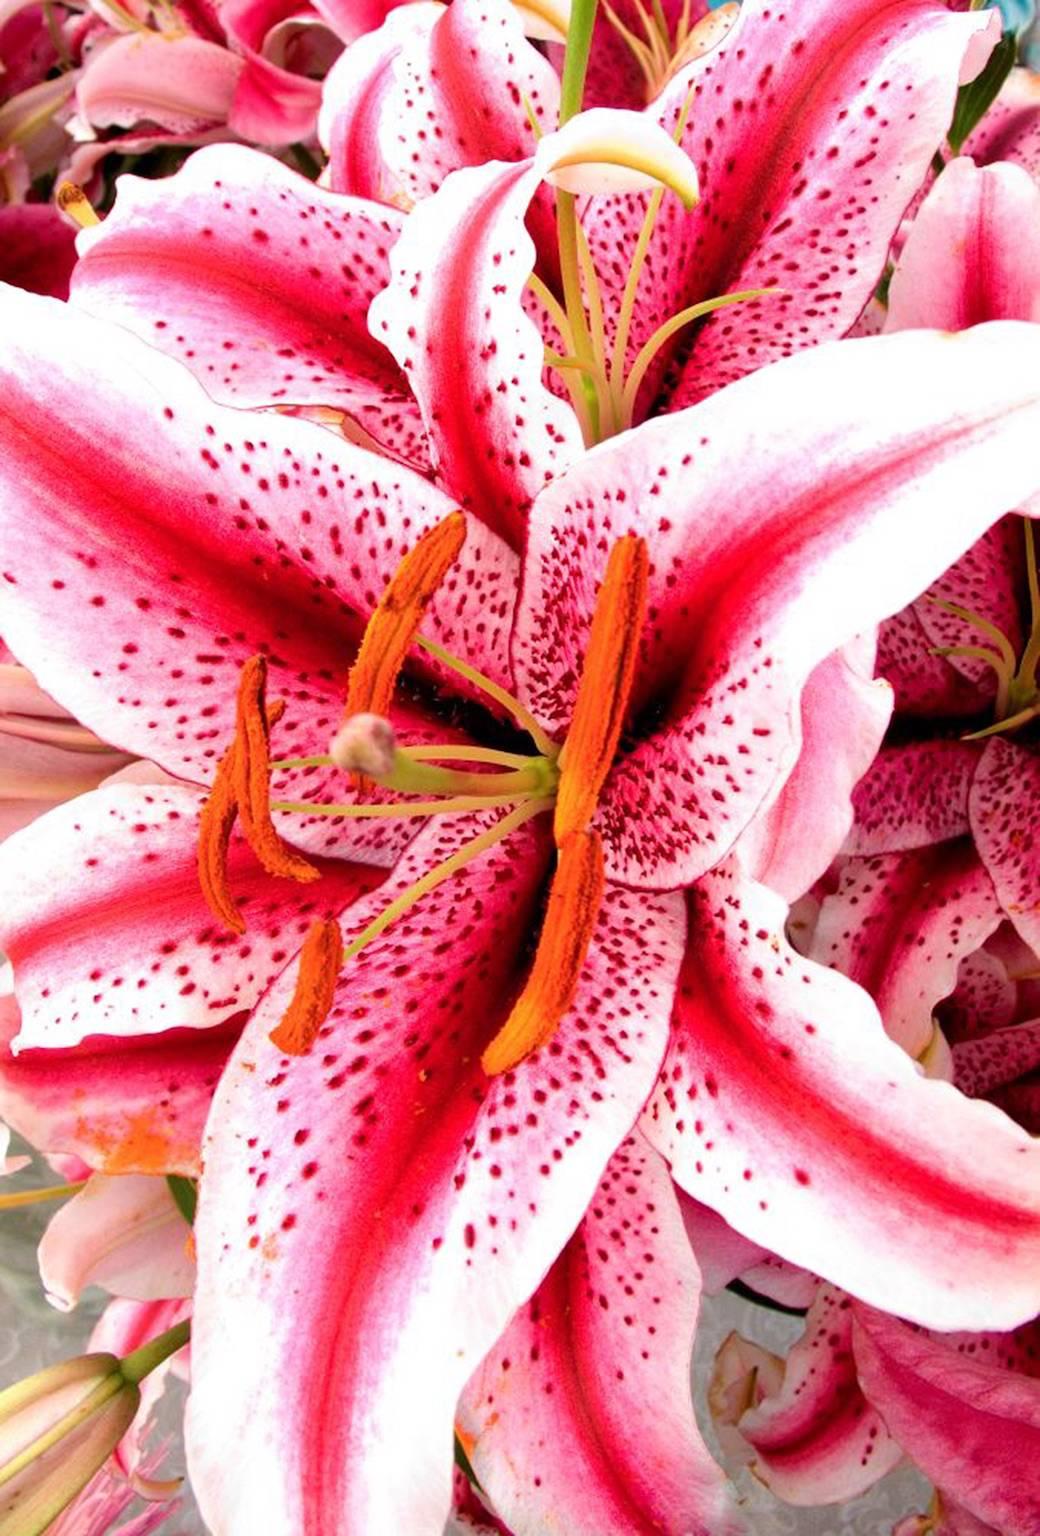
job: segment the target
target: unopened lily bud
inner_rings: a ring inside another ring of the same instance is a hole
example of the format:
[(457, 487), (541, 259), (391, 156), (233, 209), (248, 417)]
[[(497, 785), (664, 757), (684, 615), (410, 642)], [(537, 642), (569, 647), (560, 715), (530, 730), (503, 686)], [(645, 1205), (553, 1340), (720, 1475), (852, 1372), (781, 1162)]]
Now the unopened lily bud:
[(385, 777), (393, 771), (396, 748), (396, 736), (391, 723), (382, 716), (371, 713), (360, 713), (348, 717), (342, 724), (333, 739), (329, 751), (333, 763), (342, 770), (364, 773), (374, 778)]
[(109, 1353), (82, 1356), (48, 1368), (0, 1392), (0, 1536), (39, 1536), (75, 1497), (110, 1457), (129, 1427), (140, 1404), (140, 1388), (123, 1376), (119, 1359)]
[(675, 192), (688, 209), (699, 199), (697, 172), (692, 160), (659, 123), (638, 112), (611, 108), (595, 108), (576, 114), (555, 133), (547, 135), (540, 141), (535, 160), (547, 182), (573, 193), (608, 193), (641, 191), (663, 186)]
[(140, 1381), (189, 1340), (189, 1323), (181, 1322), (122, 1359), (110, 1353), (87, 1354), (47, 1368), (0, 1392), (0, 1536), (41, 1536), (103, 1466), (131, 1425), (141, 1403)]

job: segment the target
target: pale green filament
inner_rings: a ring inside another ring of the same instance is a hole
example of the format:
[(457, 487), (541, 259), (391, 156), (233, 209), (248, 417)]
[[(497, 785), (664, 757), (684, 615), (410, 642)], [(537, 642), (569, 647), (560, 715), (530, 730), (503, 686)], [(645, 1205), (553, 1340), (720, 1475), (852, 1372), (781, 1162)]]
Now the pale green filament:
[(533, 794), (514, 794), (507, 795), (479, 795), (447, 797), (431, 801), (384, 804), (349, 804), (271, 801), (272, 810), (323, 816), (335, 816), (356, 819), (390, 819), (403, 820), (429, 817), (435, 815), (498, 808), (524, 803), (546, 797)]
[(995, 672), (997, 680), (997, 691), (994, 705), (995, 721), (988, 726), (966, 735), (964, 739), (975, 740), (1013, 731), (1040, 715), (1040, 684), (1037, 674), (1040, 663), (1040, 581), (1037, 570), (1035, 541), (1031, 520), (1023, 518), (1027, 580), (1030, 600), (1030, 632), (1020, 658), (1016, 658), (1013, 646), (1002, 630), (990, 620), (962, 606), (942, 599), (928, 598), (929, 602), (969, 624), (992, 643), (992, 647), (966, 644), (933, 648), (933, 654), (943, 657), (971, 657), (982, 661)]
[(505, 708), (513, 718), (531, 737), (541, 754), (552, 762), (558, 757), (560, 748), (543, 730), (534, 716), (521, 702), (486, 675), (446, 650), (437, 643), (422, 636), (416, 636), (416, 644)]
[(439, 885), (508, 836), (527, 821), (552, 808), (552, 798), (536, 798), (516, 806), (511, 812), (466, 844), (454, 854), (430, 870), (381, 911), (344, 949), (344, 963), (355, 956), (399, 917)]

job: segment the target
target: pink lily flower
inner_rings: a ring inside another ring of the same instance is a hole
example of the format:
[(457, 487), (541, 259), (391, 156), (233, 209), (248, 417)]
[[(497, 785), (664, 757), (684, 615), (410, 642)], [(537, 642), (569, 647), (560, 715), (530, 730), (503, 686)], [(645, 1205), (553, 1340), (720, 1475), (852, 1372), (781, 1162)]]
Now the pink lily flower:
[[(294, 846), (398, 862), (378, 891), (331, 859), (304, 923), (281, 881), (281, 958), (261, 919), (218, 947), (186, 897), (194, 789), (147, 791), (117, 808), (102, 790), (19, 834), (42, 873), (36, 894), (3, 903), (27, 1040), (73, 1047), (93, 1027), (117, 1035), (218, 1021), (255, 1002), (321, 909), (338, 913), (350, 940), (378, 928), (338, 981), (328, 1017), (302, 1054), (280, 1048), (296, 967), (265, 991), (220, 1082), (204, 1164), (191, 1441), (195, 1483), (213, 1524), (439, 1531), (451, 1502), (450, 1438), (459, 1393), (566, 1245), (644, 1103), (643, 1132), (681, 1183), (755, 1241), (857, 1293), (946, 1327), (1033, 1315), (1040, 1225), (1030, 1142), (998, 1112), (918, 1075), (857, 988), (797, 957), (783, 941), (784, 903), (743, 879), (726, 856), (798, 757), (797, 706), (812, 669), (916, 593), (1002, 513), (1034, 492), (1036, 336), (1031, 327), (1001, 325), (958, 339), (914, 334), (823, 349), (760, 372), (696, 408), (649, 423), (580, 459), (534, 499), (523, 562), (472, 514), (457, 561), (423, 618), (424, 635), (482, 677), (454, 685), (451, 664), (418, 662), (394, 719), (423, 723), (443, 757), (501, 739), (501, 704), (478, 706), (489, 684), (505, 690), (538, 743), (565, 734), (610, 549), (648, 549), (647, 623), (635, 619), (634, 719), (647, 725), (607, 767), (596, 821), (607, 881), (573, 993), (542, 1049), (489, 1078), (479, 1059), (529, 970), (528, 934), (554, 853), (542, 803), (518, 801), (508, 830), (490, 810), (460, 808), (415, 835), (359, 829), (347, 795), (323, 816), (326, 764), (283, 769), (311, 810), (285, 813)], [(275, 736), (310, 748), (334, 730), (348, 656), (380, 593), (420, 534), (449, 524), (454, 504), (423, 477), (306, 422), (216, 405), (181, 368), (115, 328), (21, 294), (5, 316), (11, 339), (0, 416), (5, 455), (3, 624), (13, 643), (83, 721), (201, 784), (230, 737), (240, 664), (261, 651), (290, 709)], [(418, 899), (414, 884), (487, 833), (484, 855)], [(93, 915), (89, 958), (55, 919), (54, 895)], [(243, 1447), (235, 1466), (213, 1462), (216, 1423)], [(469, 726), (447, 742), (436, 712), (452, 700)], [(525, 784), (553, 782), (543, 750), (526, 753)], [(56, 415), (80, 470), (71, 478), (54, 451)], [(249, 894), (246, 858), (231, 865), (231, 892)]]
[[(748, 0), (723, 43), (679, 74), (645, 115), (672, 131), (683, 118), (682, 142), (697, 166), (703, 201), (690, 212), (667, 200), (652, 219), (645, 260), (636, 254), (646, 211), (645, 199), (592, 199), (581, 221), (595, 263), (604, 315), (603, 365), (627, 374), (651, 336), (663, 340), (622, 422), (686, 404), (759, 365), (847, 331), (868, 301), (885, 264), (894, 229), (946, 134), (958, 84), (981, 69), (998, 31), (992, 13), (954, 14), (946, 7), (811, 5), (798, 11), (798, 25), (760, 0)], [(402, 12), (366, 43), (367, 77), (359, 55), (349, 55), (328, 80), (322, 123), (334, 188), (395, 201), (427, 195), (450, 171), (488, 158), (470, 118), (473, 81), (488, 104), (489, 152), (508, 161), (531, 153), (532, 128), (522, 103), (531, 98), (536, 119), (553, 107), (543, 59), (519, 38), (519, 24), (504, 3), (494, 8), (453, 5), (430, 26), (430, 12)], [(487, 166), (483, 183), (474, 177), (416, 212), (414, 250), (426, 253), (427, 291), (437, 287), (449, 259), (461, 292), (475, 292), (475, 278), (444, 240), (444, 229), (479, 220), (490, 241), (527, 252), (521, 225), (527, 208), (520, 185), (506, 203), (509, 170)], [(456, 333), (422, 324), (418, 337), (430, 363), (426, 377), (411, 379), (429, 421), (448, 413), (433, 391), (437, 376), (449, 377), (460, 350)], [(730, 293), (772, 288), (779, 292), (705, 319), (693, 337), (685, 328), (661, 338), (659, 329), (696, 304)], [(462, 79), (438, 63), (462, 50), (474, 60)], [(853, 93), (861, 105), (853, 115), (843, 104)], [(501, 329), (505, 305), (497, 305), (494, 323)], [(540, 257), (548, 251), (535, 229)], [(638, 303), (628, 290), (638, 279)]]
[(39, 1247), (40, 1274), (49, 1301), (63, 1311), (75, 1307), (86, 1285), (97, 1285), (117, 1296), (146, 1301), (192, 1295), (195, 1269), (189, 1229), (172, 1196), (165, 1177), (93, 1174), (82, 1188), (52, 1216)]
[[(516, 15), (503, 7), (489, 27), (483, 11), (461, 0), (442, 15), (417, 6), (396, 11), (384, 31), (351, 48), (341, 68), (373, 46), (371, 91), (359, 79), (350, 97), (361, 113), (373, 102), (403, 141), (399, 163), (410, 168), (404, 196), (424, 195), (455, 166), (479, 161), (489, 145), (508, 162), (454, 177), (409, 217), (410, 243), (393, 257), (397, 276), (373, 339), (366, 319), (369, 301), (386, 283), (388, 252), (401, 223), (394, 210), (333, 198), (240, 153), (208, 151), (153, 191), (125, 177), (115, 210), (99, 228), (84, 235), (72, 299), (177, 356), (223, 401), (318, 406), (347, 413), (347, 433), (361, 431), (418, 468), (431, 464), (448, 492), (518, 542), (524, 510), (537, 490), (596, 437), (694, 397), (682, 389), (655, 397), (657, 377), (675, 345), (675, 323), (735, 286), (777, 283), (783, 290), (729, 316), (705, 320), (685, 374), (698, 394), (786, 352), (841, 334), (861, 311), (881, 270), (895, 223), (945, 132), (959, 74), (981, 62), (990, 41), (993, 18), (927, 7), (902, 17), (894, 34), (875, 6), (863, 17), (829, 5), (805, 19), (811, 43), (780, 47), (757, 2), (744, 7), (736, 34), (711, 58), (719, 79), (702, 77), (686, 133), (708, 200), (690, 215), (660, 202), (645, 261), (637, 253), (645, 200), (592, 198), (582, 217), (598, 266), (604, 326), (589, 341), (604, 401), (594, 424), (572, 369), (545, 383), (545, 348), (560, 356), (558, 264), (541, 168), (522, 158), (534, 145), (523, 101), (551, 127), (557, 86), (544, 58), (524, 43)], [(779, 78), (769, 110), (799, 121), (799, 138), (754, 129), (749, 111), (725, 114), (723, 136), (710, 133), (697, 104), (717, 92), (744, 100), (751, 51)], [(877, 127), (862, 146), (834, 113), (808, 110), (823, 99), (819, 75), (852, 50)], [(750, 252), (731, 233), (749, 224), (745, 193), (726, 178), (725, 164), (758, 165), (756, 185), (778, 189), (762, 221), (772, 233)], [(477, 136), (461, 104), (456, 73), (435, 68), (442, 51), (447, 58), (464, 51), (487, 76), (488, 119)], [(358, 120), (350, 154), (366, 168), (362, 191), (394, 198), (400, 190), (393, 167), (366, 149), (378, 125)], [(418, 98), (429, 102), (435, 125), (397, 98), (378, 59), (387, 38)], [(679, 233), (686, 251), (700, 238), (695, 278), (666, 257), (666, 243)], [(687, 70), (659, 110), (670, 127), (695, 77)], [(472, 301), (445, 308), (425, 300), (445, 284)], [(842, 269), (838, 294), (833, 252), (840, 244), (857, 270)], [(495, 353), (501, 359), (488, 406), (485, 361)], [(524, 226), (534, 210), (539, 269)], [(414, 353), (420, 360), (403, 381), (398, 363)], [(839, 182), (857, 202), (852, 211), (832, 191)], [(802, 150), (814, 176), (803, 186), (798, 165)], [(460, 238), (475, 222), (485, 231), (479, 243)], [(302, 259), (297, 225), (310, 224)], [(459, 367), (473, 370), (460, 389)], [(531, 431), (533, 409), (545, 428)]]

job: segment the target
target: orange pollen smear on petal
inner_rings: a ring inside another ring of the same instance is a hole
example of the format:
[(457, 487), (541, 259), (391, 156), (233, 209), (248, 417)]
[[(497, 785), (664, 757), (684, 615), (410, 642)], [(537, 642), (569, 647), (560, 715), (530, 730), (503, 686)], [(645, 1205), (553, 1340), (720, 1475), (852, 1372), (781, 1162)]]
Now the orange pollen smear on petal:
[(560, 758), (561, 776), (554, 817), (554, 837), (559, 847), (573, 834), (586, 828), (593, 817), (601, 790), (615, 754), (628, 707), (646, 609), (649, 563), (647, 544), (640, 536), (628, 535), (614, 543), (596, 604), (571, 726)]
[(426, 531), (402, 559), (367, 624), (356, 659), (349, 674), (344, 719), (363, 712), (388, 717), (397, 678), (429, 604), (461, 550), (466, 531), (465, 515), (457, 510)]
[(267, 664), (263, 656), (255, 656), (243, 665), (238, 694), (235, 746), (232, 759), (232, 780), (240, 818), (246, 838), (261, 864), (269, 874), (307, 883), (320, 879), (320, 872), (300, 854), (286, 844), (276, 831), (271, 820), (269, 802), (270, 759), (269, 744), (269, 724), (265, 710)]
[(336, 985), (343, 961), (343, 941), (338, 922), (331, 919), (315, 922), (309, 930), (301, 951), (298, 974), (293, 997), (280, 1022), (268, 1037), (276, 1047), (287, 1055), (301, 1055), (309, 1050), (331, 1009)]
[(490, 1077), (509, 1070), (550, 1039), (562, 1017), (572, 1003), (594, 932), (604, 893), (604, 863), (601, 839), (595, 831), (581, 831), (570, 834), (560, 847), (557, 867), (551, 885), (540, 940), (529, 977), (507, 1020), (484, 1051), (480, 1063)]

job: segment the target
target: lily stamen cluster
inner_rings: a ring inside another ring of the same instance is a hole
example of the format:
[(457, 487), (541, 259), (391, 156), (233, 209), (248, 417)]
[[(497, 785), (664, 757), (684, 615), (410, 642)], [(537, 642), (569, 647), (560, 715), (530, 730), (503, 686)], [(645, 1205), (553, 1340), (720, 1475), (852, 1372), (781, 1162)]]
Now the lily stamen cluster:
[[(462, 667), (469, 682), (488, 685), (489, 703), (506, 703), (518, 723), (528, 722), (543, 752), (529, 757), (477, 747), (399, 748), (388, 718), (393, 692), (427, 607), (461, 549), (466, 527), (462, 513), (453, 513), (425, 533), (402, 560), (369, 621), (348, 681), (346, 715), (327, 756), (270, 763), (269, 725), (281, 715), (265, 703), (266, 663), (258, 656), (243, 667), (236, 737), (221, 762), (201, 820), (199, 865), (204, 893), (217, 917), (242, 922), (226, 884), (226, 858), (232, 823), (238, 814), (248, 842), (269, 872), (300, 880), (316, 879), (318, 871), (283, 842), (271, 824), (271, 810), (354, 816), (416, 817), (509, 806), (513, 809), (400, 895), (344, 948), (338, 923), (328, 918), (313, 923), (303, 947), (294, 997), (271, 1039), (286, 1055), (302, 1054), (313, 1043), (330, 1009), (340, 968), (421, 897), (537, 814), (553, 809), (557, 860), (538, 949), (525, 989), (481, 1059), (488, 1075), (503, 1073), (547, 1041), (573, 999), (602, 902), (605, 876), (602, 842), (591, 824), (627, 715), (646, 608), (649, 558), (645, 541), (629, 534), (612, 547), (594, 614), (570, 730), (561, 750), (549, 739), (521, 702), (471, 668)], [(367, 781), (399, 793), (431, 792), (441, 798), (415, 803), (372, 806), (269, 801), (271, 767), (330, 764), (350, 773), (359, 789)], [(430, 761), (431, 756), (504, 764), (497, 772), (465, 772)], [(423, 647), (457, 665), (441, 648), (422, 640)]]

